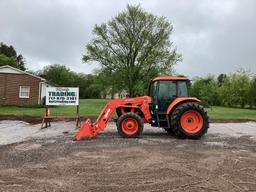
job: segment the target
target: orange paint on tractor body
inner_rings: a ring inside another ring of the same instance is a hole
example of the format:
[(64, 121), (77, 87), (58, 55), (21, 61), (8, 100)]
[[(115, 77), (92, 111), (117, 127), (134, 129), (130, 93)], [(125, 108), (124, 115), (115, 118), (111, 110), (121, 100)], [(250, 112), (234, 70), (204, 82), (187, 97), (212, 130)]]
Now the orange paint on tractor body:
[(169, 106), (166, 113), (169, 114), (175, 107), (176, 106), (179, 104), (183, 102), (188, 102), (188, 101), (201, 103), (202, 102), (198, 99), (194, 97), (179, 97), (181, 98), (176, 98)]
[(185, 81), (189, 79), (186, 77), (181, 77), (167, 76), (161, 76), (157, 77), (151, 80), (154, 81), (163, 81), (161, 80), (165, 81), (164, 80), (170, 81), (174, 81), (185, 80)]
[(117, 108), (121, 108), (121, 112), (122, 110), (123, 112), (124, 108), (128, 108), (132, 111), (137, 108), (138, 109), (143, 112), (144, 116), (144, 122), (150, 122), (151, 118), (151, 114), (149, 109), (149, 105), (151, 102), (151, 97), (146, 96), (142, 96), (142, 97), (131, 98), (123, 99), (118, 99), (110, 100), (106, 105), (95, 122), (91, 122), (90, 120), (87, 120), (82, 126), (75, 136), (75, 140), (80, 140), (84, 138), (94, 138), (100, 132), (105, 129), (113, 114), (116, 110)]

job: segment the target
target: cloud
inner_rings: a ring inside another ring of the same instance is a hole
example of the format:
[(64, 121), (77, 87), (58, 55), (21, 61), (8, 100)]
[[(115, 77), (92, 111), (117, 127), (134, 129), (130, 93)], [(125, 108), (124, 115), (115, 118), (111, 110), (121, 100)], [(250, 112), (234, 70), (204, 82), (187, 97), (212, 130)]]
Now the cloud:
[(210, 73), (214, 74), (227, 73), (232, 72), (242, 67), (256, 72), (255, 56), (254, 51), (256, 48), (256, 38), (254, 38), (256, 31), (256, 1), (252, 0), (246, 0), (242, 1), (236, 0), (217, 1), (206, 0), (202, 1), (196, 0), (187, 1), (185, 0), (175, 1), (166, 0), (124, 1), (112, 0), (104, 1), (96, 0), (90, 1), (78, 0), (74, 1), (68, 0), (46, 0), (42, 1), (38, 0), (27, 0), (21, 1), (10, 0), (0, 2), (0, 24), (1, 28), (0, 41), (14, 46), (26, 59), (28, 68), (34, 70), (42, 68), (43, 66), (55, 63), (65, 64), (73, 70), (79, 72), (91, 73), (96, 66), (95, 64), (89, 65), (81, 63), (81, 58), (85, 51), (85, 45), (91, 39), (93, 26), (109, 20), (125, 8), (127, 4), (139, 4), (147, 11), (160, 16), (164, 16), (170, 20), (174, 26), (174, 32), (171, 38), (177, 47), (179, 52), (183, 54), (184, 61), (175, 66), (177, 72), (191, 77), (198, 76), (204, 76)]

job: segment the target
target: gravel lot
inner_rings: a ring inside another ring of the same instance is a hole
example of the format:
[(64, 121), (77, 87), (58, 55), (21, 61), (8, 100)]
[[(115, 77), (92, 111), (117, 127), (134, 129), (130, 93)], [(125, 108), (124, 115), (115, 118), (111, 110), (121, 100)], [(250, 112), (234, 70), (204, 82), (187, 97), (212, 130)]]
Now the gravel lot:
[(256, 122), (240, 123), (211, 124), (207, 135), (200, 140), (181, 140), (167, 134), (164, 130), (145, 126), (143, 137), (139, 139), (124, 139), (119, 137), (113, 122), (95, 139), (76, 142), (72, 140), (75, 130), (73, 122), (63, 122), (53, 123), (52, 127), (41, 130), (39, 125), (32, 125), (18, 121), (0, 121), (0, 191), (256, 191)]

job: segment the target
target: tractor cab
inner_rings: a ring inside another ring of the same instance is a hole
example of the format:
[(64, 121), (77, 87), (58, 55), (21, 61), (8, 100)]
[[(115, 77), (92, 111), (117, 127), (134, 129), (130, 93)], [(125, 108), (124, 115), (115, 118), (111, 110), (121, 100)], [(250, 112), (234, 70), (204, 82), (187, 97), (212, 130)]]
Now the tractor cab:
[(169, 124), (168, 115), (167, 110), (171, 103), (177, 98), (184, 97), (188, 97), (188, 86), (189, 80), (185, 77), (177, 77), (165, 76), (163, 77), (158, 77), (151, 80), (150, 83), (149, 87), (148, 94), (152, 99), (152, 103), (150, 107), (152, 111), (155, 122), (153, 125), (163, 127), (170, 127)]
[(185, 77), (173, 77), (167, 76), (169, 77), (158, 77), (150, 81), (149, 91), (148, 95), (152, 98), (152, 104), (154, 108), (155, 111), (163, 113), (167, 111), (167, 109), (169, 106), (176, 98), (181, 97), (188, 97), (188, 86), (189, 80)]

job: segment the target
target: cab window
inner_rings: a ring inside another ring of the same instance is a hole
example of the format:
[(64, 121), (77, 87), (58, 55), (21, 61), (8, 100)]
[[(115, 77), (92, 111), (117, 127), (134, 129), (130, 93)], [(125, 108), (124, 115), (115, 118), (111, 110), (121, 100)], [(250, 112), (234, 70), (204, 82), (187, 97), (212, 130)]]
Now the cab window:
[(176, 96), (176, 83), (173, 81), (160, 81), (159, 84), (159, 88), (158, 95), (159, 99), (170, 98), (172, 98)]
[(187, 97), (188, 95), (187, 82), (185, 81), (178, 81), (178, 96), (181, 97)]
[(152, 97), (156, 96), (157, 88), (157, 81), (156, 81), (152, 83), (150, 89), (150, 96)]

